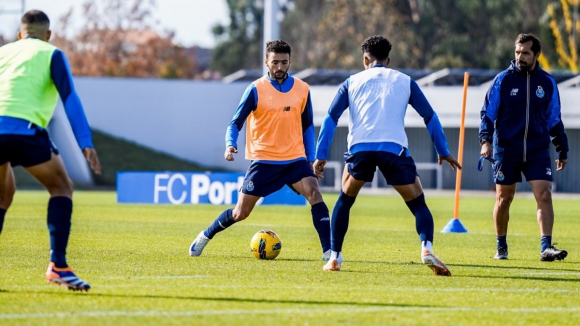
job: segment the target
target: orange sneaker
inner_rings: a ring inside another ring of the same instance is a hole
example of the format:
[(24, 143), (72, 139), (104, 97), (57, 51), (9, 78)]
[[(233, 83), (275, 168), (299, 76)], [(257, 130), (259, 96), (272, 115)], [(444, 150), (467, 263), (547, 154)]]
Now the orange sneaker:
[(451, 273), (448, 267), (436, 256), (431, 252), (425, 249), (422, 253), (421, 258), (422, 256), (422, 262), (429, 267), (434, 271), (435, 275), (442, 276), (451, 276)]
[(45, 275), (46, 282), (52, 283), (66, 287), (70, 290), (81, 291), (87, 291), (90, 289), (90, 285), (77, 277), (70, 266), (65, 268), (60, 268), (56, 267), (54, 263), (51, 261)]

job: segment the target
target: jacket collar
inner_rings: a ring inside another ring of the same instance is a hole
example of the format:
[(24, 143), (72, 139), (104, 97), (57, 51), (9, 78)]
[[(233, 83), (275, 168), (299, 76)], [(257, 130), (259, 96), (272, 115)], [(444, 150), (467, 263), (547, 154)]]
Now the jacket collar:
[[(516, 61), (514, 60), (512, 60), (508, 69), (519, 74), (523, 74), (525, 72), (522, 72), (520, 68), (517, 65)], [(528, 72), (531, 74), (534, 74), (542, 70), (538, 61), (536, 61), (536, 63), (535, 68)]]

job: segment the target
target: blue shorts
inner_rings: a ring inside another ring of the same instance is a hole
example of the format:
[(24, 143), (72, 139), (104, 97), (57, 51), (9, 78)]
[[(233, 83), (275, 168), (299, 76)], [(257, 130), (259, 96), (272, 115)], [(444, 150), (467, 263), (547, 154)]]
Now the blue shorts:
[(511, 185), (518, 182), (522, 182), (522, 172), (527, 181), (540, 180), (553, 181), (551, 165), (551, 158), (545, 158), (543, 159), (524, 162), (517, 162), (500, 160), (493, 163), (494, 179), (494, 183), (501, 185)]
[(351, 155), (348, 153), (344, 153), (345, 161), (347, 165), (349, 174), (356, 180), (368, 182), (372, 182), (377, 166), (386, 180), (388, 185), (406, 185), (415, 183), (417, 172), (415, 163), (411, 156), (407, 156), (404, 151), (400, 156), (394, 153), (379, 151), (363, 151)]
[(58, 151), (56, 147), (50, 139), (47, 131), (43, 129), (44, 130), (37, 130), (34, 135), (26, 135), (0, 134), (0, 165), (10, 162), (11, 166), (16, 166), (20, 165), (24, 167), (34, 166), (48, 161), (51, 159), (52, 153), (58, 154)]
[(312, 169), (309, 163), (305, 160), (300, 160), (286, 164), (269, 164), (257, 162), (252, 163), (247, 171), (241, 191), (245, 194), (261, 197), (265, 197), (279, 190), (286, 184), (295, 191), (292, 187), (293, 184), (307, 177), (315, 177)]

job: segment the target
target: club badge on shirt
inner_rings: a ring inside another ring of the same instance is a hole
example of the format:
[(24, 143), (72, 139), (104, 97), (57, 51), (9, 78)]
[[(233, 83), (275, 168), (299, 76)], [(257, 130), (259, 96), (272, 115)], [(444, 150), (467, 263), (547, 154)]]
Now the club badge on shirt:
[(545, 94), (545, 93), (542, 87), (540, 86), (539, 85), (536, 91), (536, 96), (539, 98), (543, 98)]

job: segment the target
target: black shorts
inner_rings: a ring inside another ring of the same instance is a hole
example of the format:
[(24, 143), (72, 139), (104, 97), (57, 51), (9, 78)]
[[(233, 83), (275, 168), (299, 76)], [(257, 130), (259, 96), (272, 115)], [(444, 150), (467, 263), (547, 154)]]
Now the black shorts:
[(0, 134), (0, 165), (10, 162), (12, 166), (18, 166), (29, 167), (44, 163), (50, 160), (53, 153), (58, 154), (58, 151), (56, 147), (50, 139), (46, 130), (37, 130), (34, 135), (26, 135)]
[(368, 182), (372, 182), (377, 166), (386, 180), (388, 185), (405, 185), (414, 184), (417, 175), (416, 166), (413, 159), (405, 154), (397, 155), (389, 152), (377, 151), (362, 151), (351, 155), (346, 152), (344, 155), (349, 174), (356, 180)]
[(526, 181), (543, 180), (553, 182), (551, 163), (551, 158), (546, 158), (524, 162), (513, 162), (500, 160), (493, 162), (494, 178), (494, 183), (501, 185), (511, 185), (515, 183), (522, 182), (522, 173), (525, 177)]
[(270, 164), (255, 162), (251, 164), (247, 171), (241, 192), (254, 196), (265, 197), (279, 190), (286, 185), (295, 191), (292, 187), (293, 184), (307, 177), (315, 177), (314, 173), (309, 163), (305, 160), (301, 160), (286, 164)]

